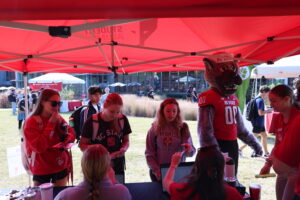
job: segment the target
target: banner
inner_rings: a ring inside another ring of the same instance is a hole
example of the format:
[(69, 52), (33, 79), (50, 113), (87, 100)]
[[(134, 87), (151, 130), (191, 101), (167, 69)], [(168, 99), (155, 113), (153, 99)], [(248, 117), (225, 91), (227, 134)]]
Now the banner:
[(251, 66), (241, 67), (240, 70), (240, 74), (242, 78), (243, 81), (241, 85), (239, 85), (235, 94), (237, 97), (239, 101), (239, 107), (242, 113), (243, 114), (246, 98), (247, 89), (248, 89), (250, 81), (251, 72), (254, 67), (252, 64)]
[(20, 146), (15, 146), (17, 147), (11, 147), (7, 148), (7, 159), (8, 165), (9, 177), (14, 177), (19, 175), (26, 174), (26, 171), (24, 170), (21, 158), (21, 150)]
[(38, 91), (43, 88), (44, 89), (52, 89), (58, 91), (62, 91), (62, 82), (57, 82), (59, 83), (30, 83), (29, 86), (33, 91)]

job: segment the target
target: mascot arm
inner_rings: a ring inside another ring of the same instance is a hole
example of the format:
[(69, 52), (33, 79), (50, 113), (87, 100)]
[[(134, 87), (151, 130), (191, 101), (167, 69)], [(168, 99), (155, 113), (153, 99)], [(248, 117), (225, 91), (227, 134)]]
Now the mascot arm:
[(202, 147), (214, 145), (218, 145), (217, 141), (214, 135), (213, 121), (214, 117), (214, 107), (209, 105), (207, 106), (199, 107), (198, 118), (198, 136), (200, 140), (200, 147)]
[(238, 138), (243, 141), (243, 142), (251, 147), (255, 152), (257, 156), (261, 156), (263, 152), (262, 153), (262, 148), (256, 137), (246, 129), (246, 128), (243, 121), (242, 115), (239, 108), (238, 107), (238, 111), (236, 117), (238, 133)]

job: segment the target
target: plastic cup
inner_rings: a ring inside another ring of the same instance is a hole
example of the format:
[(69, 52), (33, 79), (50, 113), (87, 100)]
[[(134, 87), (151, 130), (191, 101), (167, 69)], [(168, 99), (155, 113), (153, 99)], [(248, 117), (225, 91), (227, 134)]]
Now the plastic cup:
[(250, 195), (250, 199), (253, 200), (260, 200), (261, 198), (261, 185), (259, 184), (250, 184), (249, 187)]
[(53, 184), (51, 183), (45, 183), (39, 186), (41, 190), (41, 199), (44, 200), (53, 200)]

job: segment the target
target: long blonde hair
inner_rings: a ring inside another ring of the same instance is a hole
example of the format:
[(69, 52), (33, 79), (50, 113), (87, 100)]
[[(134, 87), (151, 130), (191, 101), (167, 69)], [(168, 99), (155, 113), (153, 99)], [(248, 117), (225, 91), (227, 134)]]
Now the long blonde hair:
[(173, 98), (167, 98), (161, 103), (159, 109), (156, 114), (156, 118), (154, 122), (154, 126), (155, 126), (156, 133), (158, 133), (160, 129), (161, 129), (163, 125), (167, 123), (167, 122), (164, 115), (164, 109), (167, 105), (172, 104), (176, 105), (177, 107), (177, 115), (172, 123), (172, 125), (176, 127), (180, 130), (181, 129), (183, 124), (183, 120), (181, 114), (181, 113), (178, 102)]
[(107, 174), (108, 170), (110, 169), (111, 161), (110, 156), (108, 152), (105, 147), (104, 147), (100, 144), (97, 144), (93, 145), (89, 145), (86, 150), (85, 150), (81, 160), (81, 166), (85, 181), (87, 181), (91, 186), (91, 199), (94, 200), (99, 198), (100, 194), (99, 188), (99, 184)]
[[(105, 101), (103, 106), (104, 108), (105, 109), (112, 105), (118, 105), (123, 106), (123, 101), (120, 95), (116, 93), (112, 93), (108, 95)], [(119, 122), (119, 119), (117, 118), (115, 119), (114, 119), (112, 123), (112, 127), (111, 127), (116, 133), (120, 133), (121, 129)]]

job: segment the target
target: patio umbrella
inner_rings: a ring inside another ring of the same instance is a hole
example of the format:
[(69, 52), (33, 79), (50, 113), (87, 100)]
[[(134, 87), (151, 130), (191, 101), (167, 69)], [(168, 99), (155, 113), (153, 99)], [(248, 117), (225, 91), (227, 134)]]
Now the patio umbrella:
[(138, 82), (132, 82), (127, 84), (129, 86), (141, 86), (142, 84)]
[(120, 82), (116, 82), (116, 83), (111, 84), (108, 86), (115, 87), (119, 87), (117, 86), (122, 87), (126, 86), (126, 84)]

